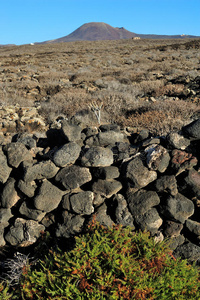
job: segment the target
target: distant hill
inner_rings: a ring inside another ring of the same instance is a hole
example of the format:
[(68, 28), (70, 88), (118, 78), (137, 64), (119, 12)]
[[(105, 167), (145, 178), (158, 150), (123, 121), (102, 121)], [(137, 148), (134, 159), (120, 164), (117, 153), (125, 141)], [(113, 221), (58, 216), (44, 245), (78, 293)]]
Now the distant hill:
[(68, 35), (60, 38), (43, 42), (41, 43), (56, 43), (63, 42), (86, 41), (109, 40), (129, 39), (132, 38), (138, 39), (137, 38), (145, 39), (143, 38), (156, 39), (172, 39), (181, 38), (179, 39), (188, 38), (194, 38), (197, 36), (187, 35), (164, 35), (142, 34), (137, 34), (133, 32), (131, 32), (127, 30), (123, 27), (117, 28), (119, 27), (113, 27), (108, 24), (101, 22), (91, 22), (83, 25)]
[(15, 46), (15, 44), (7, 44), (3, 45), (5, 44), (0, 44), (0, 47), (6, 47), (11, 46)]

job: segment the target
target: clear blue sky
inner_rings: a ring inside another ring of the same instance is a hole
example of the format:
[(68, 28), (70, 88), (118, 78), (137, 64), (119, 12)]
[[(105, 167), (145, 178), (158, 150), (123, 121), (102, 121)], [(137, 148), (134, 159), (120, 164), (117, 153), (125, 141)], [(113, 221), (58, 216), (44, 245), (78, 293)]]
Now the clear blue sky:
[(0, 44), (23, 44), (42, 41), (59, 38), (69, 34), (76, 29), (85, 23), (92, 22), (104, 22), (114, 27), (124, 27), (128, 30), (136, 33), (145, 34), (165, 34), (169, 35), (180, 34), (196, 35), (200, 36), (200, 0), (101, 0), (103, 1), (95, 0), (1, 0), (0, 7)]

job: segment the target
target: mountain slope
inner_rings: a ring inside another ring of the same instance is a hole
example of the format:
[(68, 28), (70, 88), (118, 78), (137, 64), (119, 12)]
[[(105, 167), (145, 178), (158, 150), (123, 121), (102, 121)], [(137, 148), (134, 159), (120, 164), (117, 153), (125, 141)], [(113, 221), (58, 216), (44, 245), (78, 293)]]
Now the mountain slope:
[(56, 43), (63, 42), (86, 41), (109, 40), (128, 39), (136, 37), (135, 38), (161, 39), (182, 38), (180, 39), (187, 38), (195, 38), (195, 36), (183, 35), (164, 35), (142, 34), (137, 34), (129, 31), (124, 28), (125, 27), (117, 28), (113, 27), (108, 24), (101, 22), (89, 22), (91, 23), (86, 23), (81, 26), (70, 34), (66, 36), (56, 39), (43, 42), (41, 43)]
[(90, 22), (92, 23), (87, 23), (83, 25), (68, 35), (58, 39), (47, 41), (45, 43), (69, 42), (76, 41), (82, 41), (86, 40), (90, 41), (103, 40), (111, 40), (126, 39), (131, 38), (136, 36), (136, 34), (129, 31), (122, 27), (123, 28), (115, 28), (111, 26), (108, 24), (101, 22)]

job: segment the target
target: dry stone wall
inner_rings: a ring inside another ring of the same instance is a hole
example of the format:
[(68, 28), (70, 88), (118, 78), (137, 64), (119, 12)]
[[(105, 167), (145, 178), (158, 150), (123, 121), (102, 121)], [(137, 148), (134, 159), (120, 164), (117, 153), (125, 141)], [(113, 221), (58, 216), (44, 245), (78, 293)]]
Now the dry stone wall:
[(152, 137), (148, 130), (144, 130), (139, 133), (133, 133), (130, 128), (121, 129), (116, 125), (111, 124), (84, 128), (79, 124), (75, 124), (66, 120), (62, 120), (60, 128), (50, 128), (44, 137), (39, 138), (32, 134), (25, 133), (15, 135), (12, 142), (0, 145), (0, 246), (24, 247), (35, 244), (42, 231), (48, 231), (55, 237), (59, 239), (68, 238), (81, 232), (95, 213), (98, 222), (110, 227), (114, 223), (132, 227), (134, 231), (141, 230), (147, 230), (158, 240), (168, 238), (175, 255), (194, 261), (200, 261), (200, 171), (199, 167), (200, 157), (200, 119), (199, 119), (182, 128), (181, 132), (173, 132), (165, 136)]

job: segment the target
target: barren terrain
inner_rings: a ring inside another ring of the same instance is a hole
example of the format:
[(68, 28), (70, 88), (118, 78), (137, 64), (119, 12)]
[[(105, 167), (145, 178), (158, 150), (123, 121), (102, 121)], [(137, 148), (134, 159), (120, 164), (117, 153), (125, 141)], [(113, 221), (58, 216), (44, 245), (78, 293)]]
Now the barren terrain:
[(128, 40), (81, 42), (73, 42), (54, 44), (34, 45), (12, 46), (0, 48), (0, 103), (2, 107), (17, 104), (21, 107), (32, 107), (37, 106), (40, 113), (49, 125), (57, 116), (62, 115), (68, 118), (81, 111), (86, 113), (91, 103), (103, 104), (101, 111), (101, 123), (110, 122), (125, 126), (134, 127), (138, 130), (142, 128), (148, 128), (155, 134), (163, 134), (179, 128), (200, 116), (200, 39), (168, 40), (157, 40), (143, 39), (139, 40), (127, 39)]

